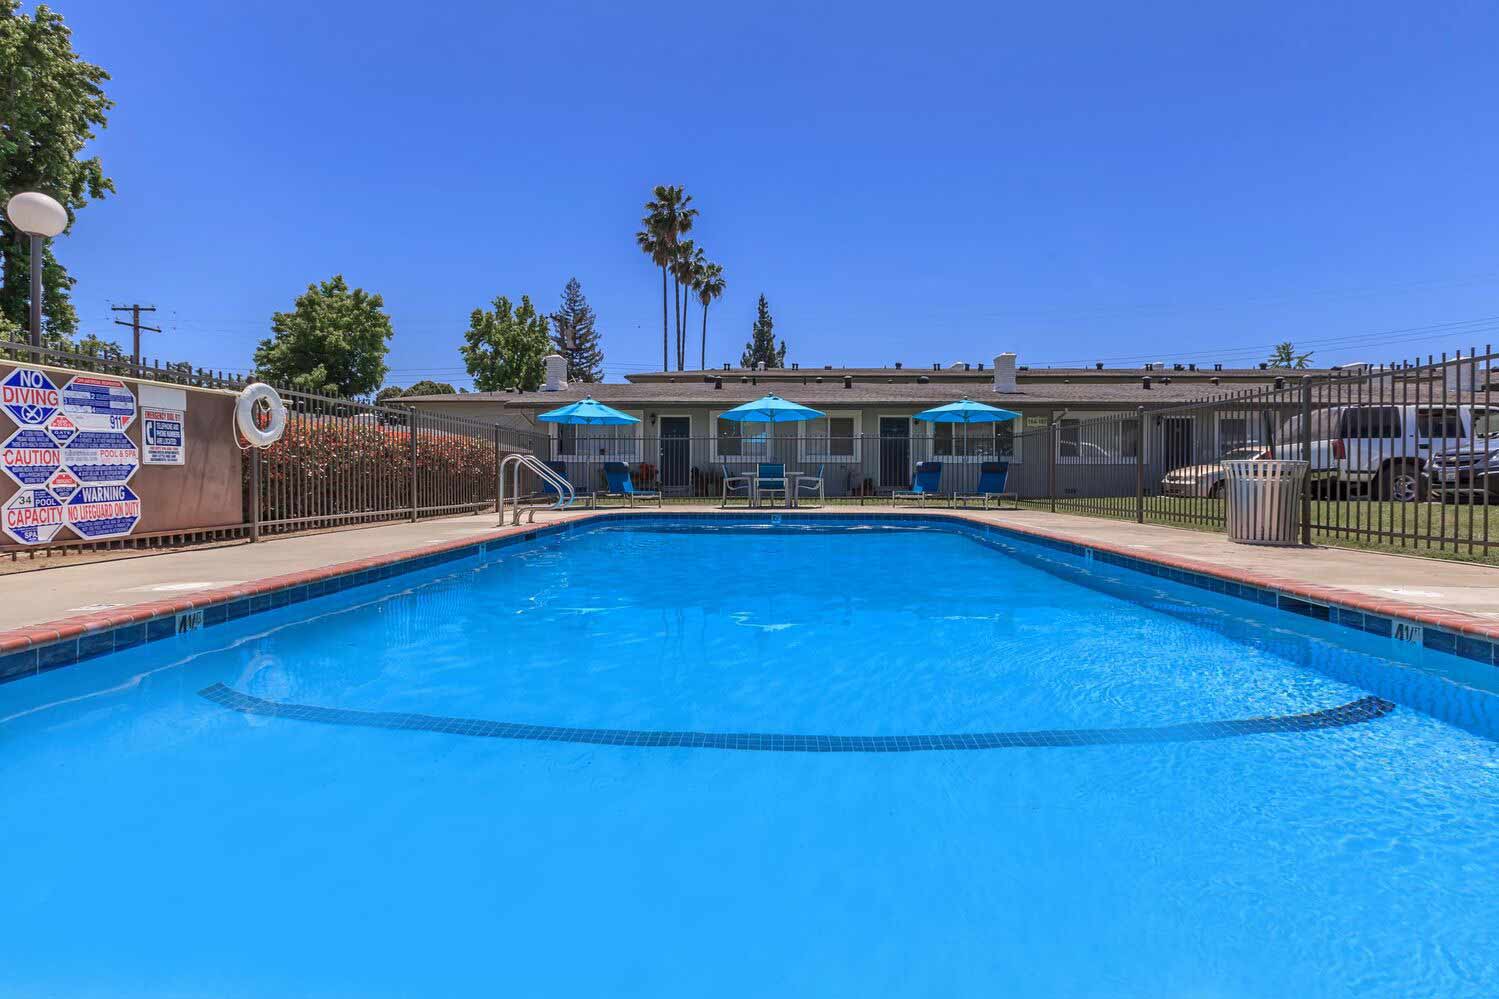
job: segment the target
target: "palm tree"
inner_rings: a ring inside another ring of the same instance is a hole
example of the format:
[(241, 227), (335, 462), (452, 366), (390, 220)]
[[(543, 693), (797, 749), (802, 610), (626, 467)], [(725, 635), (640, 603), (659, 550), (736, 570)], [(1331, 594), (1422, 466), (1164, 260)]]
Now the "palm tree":
[(678, 370), (684, 370), (686, 354), (687, 318), (693, 291), (701, 277), (702, 270), (706, 262), (704, 251), (691, 240), (686, 240), (679, 243), (677, 259), (673, 267), (674, 275), (685, 290), (682, 296), (678, 328), (677, 347)]
[[(653, 188), (653, 199), (645, 204), (646, 215), (642, 219), (642, 230), (636, 234), (637, 243), (662, 270), (663, 282), (663, 370), (668, 370), (666, 284), (668, 270), (672, 268), (677, 255), (676, 248), (681, 236), (691, 229), (698, 210), (689, 206), (692, 200), (680, 186), (658, 185)], [(680, 286), (678, 282), (676, 291), (680, 313)], [(680, 314), (678, 321), (678, 338), (681, 338)]]
[(704, 265), (695, 287), (702, 307), (702, 335), (700, 361), (703, 370), (706, 370), (706, 331), (708, 306), (724, 293), (726, 286), (722, 266), (716, 263), (710, 262)]
[(1281, 368), (1307, 369), (1313, 352), (1297, 353), (1292, 342), (1284, 342), (1276, 345), (1273, 354), (1266, 360), (1270, 367)]

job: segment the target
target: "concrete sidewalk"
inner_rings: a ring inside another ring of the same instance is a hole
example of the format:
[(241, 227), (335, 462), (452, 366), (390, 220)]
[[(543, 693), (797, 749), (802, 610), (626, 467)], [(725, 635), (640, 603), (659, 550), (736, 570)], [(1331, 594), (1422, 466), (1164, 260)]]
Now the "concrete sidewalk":
[[(15, 629), (137, 604), (152, 603), (382, 555), (499, 536), (515, 529), (499, 529), (491, 513), (271, 540), (265, 542), (161, 554), (119, 561), (79, 564), (0, 578), (0, 630)], [(964, 517), (1067, 540), (1113, 548), (1146, 559), (1203, 564), (1219, 571), (1279, 580), (1308, 587), (1332, 587), (1389, 607), (1389, 612), (1424, 618), (1447, 612), (1465, 612), (1499, 626), (1499, 568), (1341, 549), (1272, 549), (1232, 544), (1219, 534), (1036, 511), (986, 511), (901, 506), (898, 512)], [(897, 512), (896, 507), (836, 506), (799, 513), (866, 514)], [(537, 525), (594, 515), (589, 511), (537, 514)], [(717, 506), (672, 505), (665, 512), (717, 512)], [(653, 508), (636, 508), (635, 514), (656, 514)]]

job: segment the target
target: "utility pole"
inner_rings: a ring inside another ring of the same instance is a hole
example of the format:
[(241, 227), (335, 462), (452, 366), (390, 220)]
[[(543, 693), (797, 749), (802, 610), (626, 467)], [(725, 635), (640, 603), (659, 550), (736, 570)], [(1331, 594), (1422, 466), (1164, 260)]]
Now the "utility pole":
[(115, 324), (131, 327), (133, 332), (132, 364), (138, 368), (141, 362), (141, 342), (140, 338), (142, 330), (157, 333), (162, 333), (161, 328), (142, 326), (140, 321), (142, 312), (153, 313), (157, 310), (155, 306), (145, 306), (138, 304), (133, 304), (128, 306), (112, 306), (111, 310), (117, 312), (124, 312), (128, 311), (132, 313), (132, 320), (128, 323), (119, 319), (114, 320)]

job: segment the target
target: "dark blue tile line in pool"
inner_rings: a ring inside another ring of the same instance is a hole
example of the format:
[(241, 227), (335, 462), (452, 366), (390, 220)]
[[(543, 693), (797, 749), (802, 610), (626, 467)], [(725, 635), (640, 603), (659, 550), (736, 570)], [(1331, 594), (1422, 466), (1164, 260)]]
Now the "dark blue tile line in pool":
[(1403, 638), (1431, 649), (1499, 666), (1499, 643), (1353, 609), (1307, 601), (1270, 589), (1155, 563), (1144, 559), (1092, 549), (1080, 544), (1032, 535), (997, 525), (916, 514), (706, 512), (686, 511), (663, 514), (633, 514), (625, 518), (590, 518), (542, 526), (523, 533), (489, 539), (411, 559), (368, 568), (134, 624), (123, 625), (55, 643), (0, 656), (0, 684), (204, 627), (208, 627), (480, 554), (488, 554), (544, 537), (597, 529), (647, 529), (709, 523), (791, 529), (828, 528), (829, 523), (945, 530), (981, 538), (1001, 538), (1105, 563), (1386, 637)]
[(333, 725), (431, 732), (474, 737), (650, 748), (695, 748), (748, 751), (873, 753), (1066, 747), (1206, 741), (1260, 734), (1290, 734), (1337, 728), (1368, 722), (1388, 714), (1396, 705), (1373, 695), (1331, 708), (1302, 714), (1146, 727), (902, 736), (847, 736), (630, 730), (558, 727), (408, 713), (359, 711), (265, 700), (216, 683), (198, 692), (204, 699), (241, 713)]

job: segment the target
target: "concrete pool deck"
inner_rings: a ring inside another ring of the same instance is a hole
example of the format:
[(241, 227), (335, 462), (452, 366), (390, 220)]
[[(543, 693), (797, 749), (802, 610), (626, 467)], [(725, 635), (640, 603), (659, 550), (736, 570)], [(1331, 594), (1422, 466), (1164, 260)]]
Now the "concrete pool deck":
[[(77, 564), (0, 578), (0, 652), (17, 650), (194, 609), (219, 601), (270, 592), (317, 579), (442, 552), (534, 528), (497, 528), (492, 513), (267, 540), (261, 543), (163, 553), (120, 561)], [(874, 505), (799, 509), (796, 513), (844, 515), (899, 513), (962, 518), (1179, 568), (1475, 635), (1499, 638), (1499, 568), (1345, 549), (1279, 549), (1236, 545), (1220, 535), (1183, 529), (1028, 510), (989, 511)], [(656, 514), (655, 506), (537, 514), (536, 526), (587, 518)], [(665, 513), (718, 513), (717, 505), (671, 505)]]

